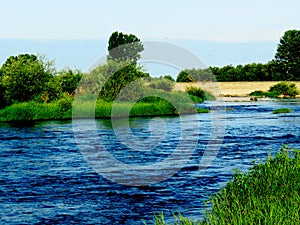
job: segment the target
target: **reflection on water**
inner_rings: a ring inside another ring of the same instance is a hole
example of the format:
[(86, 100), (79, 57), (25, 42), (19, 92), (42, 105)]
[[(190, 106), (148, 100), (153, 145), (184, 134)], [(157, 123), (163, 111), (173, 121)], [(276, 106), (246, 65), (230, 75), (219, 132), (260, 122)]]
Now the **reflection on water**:
[[(244, 171), (256, 160), (264, 160), (269, 154), (273, 154), (284, 144), (288, 144), (292, 147), (300, 148), (300, 104), (298, 100), (288, 101), (281, 101), (244, 103), (233, 102), (227, 103), (227, 107), (233, 109), (218, 118), (226, 122), (226, 130), (222, 146), (211, 166), (204, 170), (199, 170), (198, 166), (210, 137), (208, 132), (212, 123), (210, 114), (203, 114), (197, 115), (201, 130), (195, 130), (191, 125), (188, 130), (190, 137), (199, 135), (198, 144), (188, 164), (166, 180), (149, 186), (139, 187), (124, 186), (109, 180), (96, 173), (81, 153), (75, 142), (72, 121), (59, 121), (39, 122), (32, 124), (20, 124), (0, 123), (0, 219), (2, 224), (143, 224), (142, 219), (151, 221), (154, 213), (164, 211), (167, 217), (178, 210), (185, 216), (196, 219), (201, 218), (205, 199), (227, 183), (236, 167)], [(159, 146), (147, 151), (134, 151), (126, 146), (115, 136), (114, 129), (123, 130), (122, 122), (115, 124), (113, 128), (109, 120), (97, 120), (96, 124), (98, 135), (111, 154), (117, 159), (125, 163), (148, 164), (162, 161), (171, 154), (177, 146), (180, 135), (179, 118), (168, 117), (164, 119), (166, 134)], [(142, 140), (149, 138), (157, 128), (149, 126), (151, 119), (147, 118), (130, 119), (130, 126), (132, 133)], [(293, 108), (293, 112), (289, 114), (272, 114), (272, 110), (281, 107)], [(91, 143), (97, 139), (90, 135)], [(210, 107), (205, 104), (200, 107)]]

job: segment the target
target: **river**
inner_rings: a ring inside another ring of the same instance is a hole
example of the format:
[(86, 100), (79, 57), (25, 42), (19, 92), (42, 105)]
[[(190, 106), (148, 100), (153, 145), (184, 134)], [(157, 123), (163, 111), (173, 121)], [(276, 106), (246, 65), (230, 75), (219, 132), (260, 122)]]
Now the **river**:
[[(216, 193), (231, 177), (236, 168), (244, 171), (256, 161), (264, 161), (269, 154), (274, 155), (284, 143), (292, 147), (300, 148), (300, 100), (274, 100), (272, 101), (242, 102), (226, 102), (227, 109), (226, 114), (217, 118), (226, 124), (224, 136), (216, 157), (208, 167), (200, 171), (198, 167), (210, 137), (208, 133), (212, 123), (211, 114), (198, 114), (197, 119), (201, 129), (189, 129), (189, 136), (199, 135), (196, 147), (189, 162), (168, 178), (159, 182), (155, 182), (149, 186), (140, 186), (136, 187), (115, 182), (96, 172), (78, 146), (74, 133), (74, 127), (71, 121), (47, 121), (22, 124), (12, 123), (0, 123), (0, 224), (143, 224), (143, 219), (150, 224), (153, 219), (153, 214), (164, 211), (167, 218), (172, 218), (172, 212), (180, 211), (184, 216), (194, 219), (202, 219), (205, 202), (211, 194)], [(131, 151), (117, 140), (110, 122), (106, 120), (96, 120), (97, 132), (113, 156), (124, 163), (158, 162), (172, 153), (178, 142), (179, 117), (165, 117), (164, 119), (167, 132), (164, 139), (155, 151)], [(131, 118), (130, 123), (134, 134), (138, 136), (149, 135), (149, 126), (150, 118)], [(272, 110), (283, 107), (294, 109), (292, 113), (284, 114), (272, 114)], [(84, 124), (88, 124), (90, 120), (79, 120)], [(209, 107), (210, 103), (205, 103), (200, 107)], [(122, 129), (121, 123), (117, 129)], [(190, 117), (184, 116), (187, 121)]]

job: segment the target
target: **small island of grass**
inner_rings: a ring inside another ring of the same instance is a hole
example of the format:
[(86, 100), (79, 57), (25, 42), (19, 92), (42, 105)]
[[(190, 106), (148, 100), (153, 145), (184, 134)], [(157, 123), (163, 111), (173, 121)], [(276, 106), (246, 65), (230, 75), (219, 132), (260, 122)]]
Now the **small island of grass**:
[(291, 113), (293, 110), (289, 108), (278, 108), (280, 109), (276, 109), (271, 112), (274, 114), (278, 114), (287, 113)]

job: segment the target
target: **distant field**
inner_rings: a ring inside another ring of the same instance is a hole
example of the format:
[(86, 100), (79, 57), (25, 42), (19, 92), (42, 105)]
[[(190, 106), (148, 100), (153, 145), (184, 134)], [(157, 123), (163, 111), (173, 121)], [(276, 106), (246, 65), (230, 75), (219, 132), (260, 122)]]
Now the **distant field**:
[[(233, 97), (244, 97), (248, 95), (252, 92), (258, 90), (264, 91), (268, 91), (270, 87), (280, 82), (276, 81), (266, 81), (264, 82), (208, 82), (204, 83), (200, 82), (196, 83), (176, 83), (175, 88), (175, 90), (180, 90), (184, 91), (186, 87), (193, 85), (194, 86), (200, 87), (203, 89), (211, 91), (216, 97), (232, 96)], [(292, 83), (296, 83), (298, 89), (300, 90), (300, 82), (298, 81), (299, 82), (294, 82)]]

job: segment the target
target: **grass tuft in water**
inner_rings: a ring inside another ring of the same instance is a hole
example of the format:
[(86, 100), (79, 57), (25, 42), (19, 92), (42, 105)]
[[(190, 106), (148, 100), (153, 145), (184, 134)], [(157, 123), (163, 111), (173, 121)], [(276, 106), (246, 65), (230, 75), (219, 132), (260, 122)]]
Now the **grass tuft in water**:
[(289, 108), (278, 108), (280, 109), (276, 109), (271, 112), (274, 114), (289, 113), (291, 113), (293, 110)]

